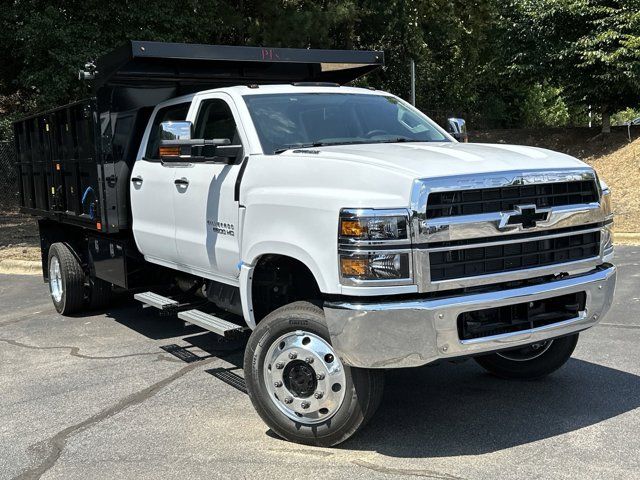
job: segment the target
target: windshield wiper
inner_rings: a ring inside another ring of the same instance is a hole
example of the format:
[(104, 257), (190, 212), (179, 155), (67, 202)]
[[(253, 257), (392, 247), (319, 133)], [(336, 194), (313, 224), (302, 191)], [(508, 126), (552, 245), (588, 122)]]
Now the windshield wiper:
[(329, 146), (347, 145), (356, 144), (371, 143), (364, 141), (345, 141), (343, 142), (316, 142), (312, 143), (291, 145), (276, 149), (272, 152), (275, 154), (280, 154), (286, 151), (294, 149), (300, 149), (316, 147)]
[(312, 143), (291, 145), (273, 150), (273, 154), (280, 154), (286, 151), (294, 149), (300, 149), (316, 147), (345, 145), (364, 144), (391, 143), (420, 142), (426, 142), (426, 140), (419, 140), (406, 137), (395, 137), (397, 138), (376, 141), (362, 140), (338, 142), (316, 142)]
[(426, 142), (426, 140), (410, 139), (412, 138), (404, 137), (398, 137), (396, 138), (369, 142), (372, 143), (397, 143), (416, 142)]
[(328, 145), (330, 145), (324, 142), (316, 142), (314, 143), (300, 144), (290, 145), (280, 148), (274, 150), (272, 154), (280, 154), (286, 151), (294, 149), (300, 149), (316, 147), (324, 146)]

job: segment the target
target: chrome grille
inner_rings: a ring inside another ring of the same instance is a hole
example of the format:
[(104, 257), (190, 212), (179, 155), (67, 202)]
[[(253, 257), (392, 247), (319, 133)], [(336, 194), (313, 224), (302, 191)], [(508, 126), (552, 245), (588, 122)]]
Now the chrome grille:
[(482, 174), (417, 179), (412, 190), (411, 206), (412, 216), (412, 237), (414, 248), (414, 271), (419, 292), (433, 292), (488, 285), (561, 274), (572, 274), (602, 264), (604, 235), (611, 220), (610, 203), (602, 198), (596, 175), (590, 167), (569, 170), (560, 169), (493, 172)]
[(484, 188), (430, 193), (427, 200), (426, 215), (427, 219), (479, 214), (513, 210), (516, 205), (535, 205), (539, 208), (554, 207), (598, 202), (598, 192), (594, 180), (573, 181), (541, 184), (516, 185), (493, 188)]
[(429, 252), (431, 281), (439, 281), (493, 274), (583, 260), (598, 256), (600, 251), (600, 231), (523, 242), (498, 244), (487, 246), (446, 251)]

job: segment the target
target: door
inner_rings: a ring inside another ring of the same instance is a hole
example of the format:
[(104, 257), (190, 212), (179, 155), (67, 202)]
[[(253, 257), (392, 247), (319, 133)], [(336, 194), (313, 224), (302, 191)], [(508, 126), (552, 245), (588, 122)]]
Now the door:
[[(242, 156), (227, 164), (221, 162), (192, 163), (176, 169), (174, 190), (175, 234), (179, 263), (186, 266), (195, 273), (221, 281), (230, 280), (232, 284), (238, 276), (239, 249), (238, 234), (238, 218), (239, 206), (234, 197), (234, 190)], [(203, 98), (196, 97), (192, 110), (195, 114), (193, 138), (216, 139), (226, 138), (230, 140), (232, 145), (243, 144), (242, 138), (244, 134), (236, 121), (238, 114), (230, 97), (224, 93), (208, 94)], [(207, 156), (214, 156), (214, 147), (204, 147), (202, 155)]]
[(182, 101), (164, 106), (157, 110), (143, 141), (146, 146), (145, 152), (140, 152), (132, 170), (130, 190), (133, 234), (138, 248), (148, 260), (158, 263), (174, 263), (178, 260), (175, 238), (175, 219), (173, 203), (175, 173), (176, 169), (172, 164), (162, 164), (159, 155), (159, 126), (161, 122), (175, 120), (185, 120), (191, 103)]

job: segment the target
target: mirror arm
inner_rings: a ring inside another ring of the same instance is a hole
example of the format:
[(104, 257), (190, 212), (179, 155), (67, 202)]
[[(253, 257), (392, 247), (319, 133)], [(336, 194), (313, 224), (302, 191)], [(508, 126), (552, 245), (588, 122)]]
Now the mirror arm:
[(199, 146), (226, 146), (231, 144), (230, 139), (173, 139), (169, 140), (164, 138), (161, 142), (161, 146), (192, 146), (190, 147)]

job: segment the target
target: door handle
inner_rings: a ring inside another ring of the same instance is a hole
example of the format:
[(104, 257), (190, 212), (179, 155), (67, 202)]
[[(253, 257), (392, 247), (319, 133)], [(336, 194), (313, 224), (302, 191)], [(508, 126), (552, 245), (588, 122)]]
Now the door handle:
[(178, 186), (185, 186), (185, 187), (189, 185), (189, 182), (187, 178), (183, 177), (182, 178), (174, 180), (174, 184)]
[(131, 182), (135, 184), (142, 184), (143, 182), (143, 178), (141, 176), (131, 177)]

